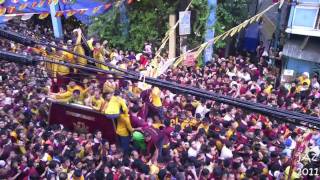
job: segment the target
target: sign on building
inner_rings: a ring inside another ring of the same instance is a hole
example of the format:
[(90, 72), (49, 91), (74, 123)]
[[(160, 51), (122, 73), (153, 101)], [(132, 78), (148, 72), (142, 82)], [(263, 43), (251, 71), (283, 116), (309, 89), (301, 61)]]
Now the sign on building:
[(190, 23), (191, 15), (191, 11), (180, 11), (179, 14), (179, 35), (187, 35), (191, 33), (191, 27)]

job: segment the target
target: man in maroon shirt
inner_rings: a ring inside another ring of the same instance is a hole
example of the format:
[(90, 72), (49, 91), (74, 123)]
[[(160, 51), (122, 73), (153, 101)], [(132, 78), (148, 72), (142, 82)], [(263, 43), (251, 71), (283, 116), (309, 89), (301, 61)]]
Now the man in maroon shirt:
[(153, 156), (152, 157), (153, 161), (155, 161), (159, 158), (158, 157), (162, 155), (162, 151), (164, 139), (164, 137), (163, 133), (159, 130), (152, 127), (148, 127), (148, 126), (144, 128), (143, 127), (144, 137), (145, 135), (145, 140), (147, 144), (147, 155), (150, 156), (151, 156), (151, 151), (154, 150)]
[(160, 131), (163, 133), (164, 137), (164, 143), (163, 145), (168, 147), (170, 144), (170, 139), (171, 133), (175, 132), (174, 131), (174, 128), (170, 126), (170, 120), (166, 119), (164, 122), (165, 127)]
[(140, 108), (138, 105), (134, 105), (131, 109), (130, 107), (130, 113), (129, 113), (132, 126), (134, 128), (146, 127), (148, 125), (144, 120), (143, 118), (142, 118), (138, 115)]

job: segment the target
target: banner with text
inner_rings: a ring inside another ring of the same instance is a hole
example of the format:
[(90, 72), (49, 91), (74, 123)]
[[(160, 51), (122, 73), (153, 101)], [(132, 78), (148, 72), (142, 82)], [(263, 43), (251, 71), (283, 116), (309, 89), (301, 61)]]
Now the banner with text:
[(103, 137), (111, 143), (116, 143), (116, 136), (114, 124), (111, 119), (107, 119), (105, 115), (90, 109), (76, 105), (72, 105), (56, 102), (52, 102), (50, 109), (49, 120), (49, 124), (61, 124), (65, 127), (72, 131), (85, 133), (89, 132), (94, 133), (99, 129), (102, 133)]

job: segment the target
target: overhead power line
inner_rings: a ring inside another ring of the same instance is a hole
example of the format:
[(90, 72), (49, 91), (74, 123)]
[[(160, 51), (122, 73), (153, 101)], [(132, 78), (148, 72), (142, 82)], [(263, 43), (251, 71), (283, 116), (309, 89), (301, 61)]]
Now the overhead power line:
[[(202, 98), (207, 99), (213, 100), (218, 102), (228, 104), (237, 107), (242, 108), (272, 117), (279, 121), (291, 123), (298, 125), (320, 130), (320, 120), (319, 118), (296, 112), (293, 112), (279, 109), (260, 104), (229, 97), (220, 95), (200, 89), (187, 86), (183, 86), (178, 84), (162, 80), (156, 80), (153, 78), (146, 78), (145, 82), (154, 86), (167, 89), (172, 91), (176, 93), (188, 94)], [(28, 65), (34, 65), (38, 62), (44, 62), (63, 65), (73, 68), (81, 69), (92, 72), (96, 72), (108, 74), (112, 74), (118, 76), (128, 79), (137, 81), (141, 81), (140, 77), (136, 75), (131, 75), (127, 73), (121, 73), (113, 71), (108, 71), (96, 68), (91, 67), (87, 67), (80, 65), (54, 61), (43, 58), (39, 58), (17, 54), (9, 52), (0, 51), (0, 59), (6, 60), (17, 63), (20, 63)]]

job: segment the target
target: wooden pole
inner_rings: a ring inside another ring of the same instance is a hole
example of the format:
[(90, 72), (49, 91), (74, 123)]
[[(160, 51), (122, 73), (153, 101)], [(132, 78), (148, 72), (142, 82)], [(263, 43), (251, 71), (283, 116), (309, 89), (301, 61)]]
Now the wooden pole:
[[(174, 32), (175, 33), (170, 33), (169, 38), (169, 53), (168, 58), (171, 59), (175, 58), (176, 56), (176, 33)], [(169, 17), (169, 27), (170, 29), (174, 27), (176, 23), (176, 16), (175, 14), (171, 14)]]

